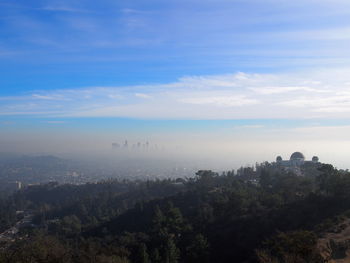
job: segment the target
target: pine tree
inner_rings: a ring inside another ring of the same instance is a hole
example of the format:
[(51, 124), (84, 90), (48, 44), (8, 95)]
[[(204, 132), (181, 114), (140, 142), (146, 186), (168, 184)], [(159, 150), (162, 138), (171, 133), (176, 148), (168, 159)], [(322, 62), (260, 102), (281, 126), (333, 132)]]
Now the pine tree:
[(201, 234), (197, 234), (194, 238), (194, 239), (191, 243), (191, 245), (187, 248), (188, 262), (199, 262), (204, 263), (209, 262), (209, 245), (207, 239)]
[(165, 252), (165, 263), (177, 263), (179, 259), (180, 255), (179, 249), (177, 248), (175, 243), (173, 239), (174, 238), (169, 237), (166, 243)]
[(141, 243), (139, 248), (138, 257), (138, 261), (136, 262), (143, 263), (149, 263), (151, 262), (149, 258), (149, 255), (147, 251), (147, 246), (143, 243)]
[(162, 260), (158, 249), (156, 247), (152, 252), (151, 259), (153, 260), (150, 262), (155, 263), (162, 263)]

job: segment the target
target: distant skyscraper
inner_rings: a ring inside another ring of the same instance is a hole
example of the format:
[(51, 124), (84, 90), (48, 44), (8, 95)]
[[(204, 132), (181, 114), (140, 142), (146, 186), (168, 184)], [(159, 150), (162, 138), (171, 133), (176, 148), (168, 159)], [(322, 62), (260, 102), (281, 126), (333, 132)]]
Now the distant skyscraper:
[(13, 191), (20, 190), (22, 187), (22, 183), (19, 181), (14, 181), (16, 182), (11, 182), (7, 183), (7, 187), (8, 189)]
[(120, 148), (120, 144), (118, 143), (112, 143), (112, 147), (113, 149), (117, 149)]

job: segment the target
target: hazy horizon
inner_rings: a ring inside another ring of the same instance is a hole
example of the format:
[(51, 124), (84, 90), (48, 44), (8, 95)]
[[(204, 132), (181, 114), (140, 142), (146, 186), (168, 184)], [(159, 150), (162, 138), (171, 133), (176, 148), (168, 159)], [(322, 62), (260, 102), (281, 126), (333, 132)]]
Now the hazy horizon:
[(293, 151), (302, 151), (309, 160), (316, 154), (322, 162), (331, 163), (340, 168), (350, 168), (348, 157), (350, 153), (350, 40), (350, 2), (342, 0), (300, 1), (255, 0), (241, 1), (143, 1), (116, 2), (107, 0), (100, 3), (93, 1), (40, 0), (35, 2), (21, 1), (0, 1), (0, 71), (0, 151), (28, 154), (46, 153), (65, 156), (93, 156), (101, 158), (111, 155), (111, 143), (123, 143), (126, 139), (134, 144), (149, 142), (161, 149), (148, 154), (147, 158), (180, 159), (203, 163), (203, 167), (209, 166), (227, 168), (236, 168), (257, 162), (272, 161), (279, 155), (288, 160)]

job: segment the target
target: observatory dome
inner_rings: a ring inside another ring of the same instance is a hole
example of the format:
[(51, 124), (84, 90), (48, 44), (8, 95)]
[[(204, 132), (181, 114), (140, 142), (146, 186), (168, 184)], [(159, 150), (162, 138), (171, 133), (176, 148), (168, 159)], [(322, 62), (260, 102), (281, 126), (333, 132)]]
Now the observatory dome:
[(303, 160), (305, 159), (304, 155), (300, 152), (295, 152), (291, 155), (290, 160)]

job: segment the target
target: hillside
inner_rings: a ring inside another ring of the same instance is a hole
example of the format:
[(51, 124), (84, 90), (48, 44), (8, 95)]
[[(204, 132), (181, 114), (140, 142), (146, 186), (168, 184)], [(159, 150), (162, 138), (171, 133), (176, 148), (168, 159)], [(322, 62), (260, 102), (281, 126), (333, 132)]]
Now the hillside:
[[(260, 165), (257, 170), (244, 169), (238, 174), (231, 171), (220, 175), (211, 171), (199, 171), (194, 178), (185, 179), (146, 181), (111, 180), (98, 183), (75, 186), (69, 185), (50, 184), (30, 187), (16, 193), (0, 203), (2, 225), (20, 225), (18, 232), (4, 240), (0, 256), (1, 262), (65, 262), (133, 262), (137, 263), (156, 262), (261, 262), (322, 262), (327, 259), (337, 262), (346, 262), (349, 227), (350, 193), (350, 173), (336, 169), (330, 165), (317, 166), (318, 171), (305, 172), (303, 177), (281, 169), (276, 169), (266, 163)], [(23, 210), (31, 221), (26, 225), (22, 223), (18, 210)]]

